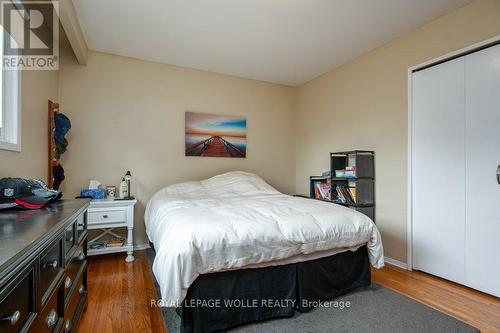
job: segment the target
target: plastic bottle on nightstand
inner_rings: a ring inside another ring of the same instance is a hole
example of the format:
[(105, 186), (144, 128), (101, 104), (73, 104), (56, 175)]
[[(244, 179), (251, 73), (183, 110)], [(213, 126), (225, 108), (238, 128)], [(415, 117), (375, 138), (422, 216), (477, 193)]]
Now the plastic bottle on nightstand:
[(119, 191), (119, 195), (120, 199), (124, 199), (124, 198), (128, 197), (128, 189), (127, 184), (124, 177), (122, 180), (120, 184)]

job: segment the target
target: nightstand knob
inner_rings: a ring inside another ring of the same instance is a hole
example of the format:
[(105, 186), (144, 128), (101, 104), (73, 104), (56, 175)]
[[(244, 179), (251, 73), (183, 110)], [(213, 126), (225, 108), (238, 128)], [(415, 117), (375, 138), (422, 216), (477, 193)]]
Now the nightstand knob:
[(108, 218), (108, 215), (103, 215), (103, 218), (106, 218), (104, 219)]

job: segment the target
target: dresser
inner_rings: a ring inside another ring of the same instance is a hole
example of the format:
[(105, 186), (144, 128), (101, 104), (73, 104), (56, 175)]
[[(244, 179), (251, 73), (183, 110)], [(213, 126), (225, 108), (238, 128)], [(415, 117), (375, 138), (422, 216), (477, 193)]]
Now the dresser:
[(39, 210), (8, 210), (0, 211), (0, 333), (18, 332), (70, 332), (75, 331), (80, 317), (87, 304), (87, 209), (90, 201), (86, 199), (61, 200)]

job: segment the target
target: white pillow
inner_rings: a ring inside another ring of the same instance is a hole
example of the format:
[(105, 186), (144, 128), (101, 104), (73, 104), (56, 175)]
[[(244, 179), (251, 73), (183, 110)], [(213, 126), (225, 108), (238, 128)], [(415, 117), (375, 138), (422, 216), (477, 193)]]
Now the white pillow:
[(280, 193), (256, 174), (240, 171), (234, 171), (215, 176), (201, 182), (202, 186), (210, 191), (211, 189), (217, 192), (221, 190), (238, 194), (254, 194), (258, 193), (269, 194), (278, 194)]

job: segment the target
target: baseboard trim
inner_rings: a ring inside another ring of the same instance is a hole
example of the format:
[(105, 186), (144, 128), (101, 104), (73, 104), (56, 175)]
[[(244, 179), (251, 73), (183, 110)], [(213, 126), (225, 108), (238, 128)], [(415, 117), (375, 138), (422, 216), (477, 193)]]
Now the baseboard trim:
[(384, 257), (384, 261), (389, 264), (396, 266), (403, 269), (408, 270), (408, 266), (407, 263), (402, 262), (395, 259), (390, 258), (388, 257)]
[(134, 251), (149, 249), (150, 247), (150, 245), (148, 244), (136, 244), (138, 245), (134, 245)]

